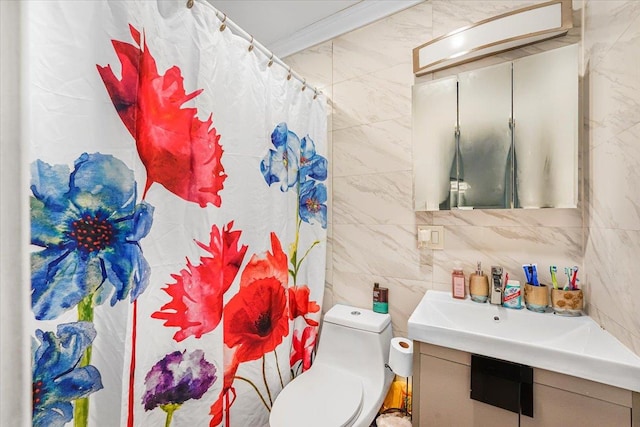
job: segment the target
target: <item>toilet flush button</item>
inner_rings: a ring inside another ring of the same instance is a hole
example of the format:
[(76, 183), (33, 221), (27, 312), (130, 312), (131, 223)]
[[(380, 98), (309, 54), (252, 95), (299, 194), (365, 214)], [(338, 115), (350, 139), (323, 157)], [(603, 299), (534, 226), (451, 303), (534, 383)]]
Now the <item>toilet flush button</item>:
[(359, 311), (353, 311), (349, 314), (356, 316), (361, 315), (361, 312)]

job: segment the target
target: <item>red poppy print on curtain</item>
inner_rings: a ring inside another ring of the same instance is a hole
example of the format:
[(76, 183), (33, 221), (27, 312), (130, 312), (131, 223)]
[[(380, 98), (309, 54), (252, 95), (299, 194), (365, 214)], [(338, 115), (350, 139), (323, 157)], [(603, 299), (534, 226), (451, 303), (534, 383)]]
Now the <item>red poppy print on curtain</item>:
[(152, 183), (157, 182), (182, 199), (197, 203), (204, 208), (209, 202), (219, 208), (221, 204), (220, 190), (226, 177), (221, 160), (223, 151), (219, 143), (220, 137), (213, 125), (211, 114), (205, 122), (197, 118), (197, 108), (181, 108), (185, 103), (199, 95), (202, 89), (186, 94), (180, 68), (173, 66), (163, 75), (158, 74), (156, 63), (147, 46), (147, 40), (141, 45), (141, 33), (130, 25), (131, 34), (137, 46), (122, 41), (111, 40), (122, 67), (121, 79), (117, 78), (110, 65), (104, 67), (97, 65), (98, 70), (120, 118), (135, 140), (140, 158), (146, 169), (147, 177), (143, 199)]
[(289, 296), (289, 318), (294, 319), (299, 316), (303, 317), (306, 323), (311, 326), (318, 326), (318, 322), (312, 319), (309, 319), (305, 316), (310, 313), (315, 313), (320, 310), (320, 306), (315, 301), (309, 300), (310, 290), (308, 286), (305, 285), (294, 288), (288, 288)]
[(160, 310), (153, 313), (151, 317), (165, 320), (164, 326), (180, 328), (173, 337), (178, 343), (191, 335), (198, 339), (204, 334), (214, 330), (221, 320), (223, 308), (223, 295), (229, 288), (240, 268), (247, 249), (246, 245), (239, 246), (241, 231), (237, 230), (231, 231), (234, 222), (230, 222), (221, 232), (216, 225), (212, 227), (209, 246), (196, 241), (199, 246), (213, 256), (201, 257), (199, 266), (193, 266), (187, 258), (187, 268), (182, 270), (179, 275), (171, 275), (177, 281), (169, 285), (163, 290), (172, 297), (171, 301), (163, 305)]
[(290, 366), (294, 366), (298, 361), (302, 361), (302, 370), (303, 372), (307, 370), (311, 367), (313, 352), (316, 343), (317, 335), (317, 327), (308, 326), (301, 331), (299, 330), (294, 330), (293, 335), (291, 356), (290, 357)]
[(289, 325), (286, 290), (288, 279), (287, 258), (275, 233), (271, 233), (272, 253), (267, 252), (263, 258), (254, 255), (243, 271), (239, 290), (226, 305), (224, 311), (224, 340), (226, 345), (230, 347), (238, 347), (237, 354), (239, 362), (245, 362), (259, 359), (266, 353), (273, 351), (289, 333)]
[(225, 345), (223, 348), (224, 374), (224, 383), (217, 400), (211, 405), (210, 414), (213, 416), (210, 422), (210, 427), (218, 426), (222, 422), (223, 416), (223, 408), (228, 415), (229, 409), (235, 398), (235, 388), (233, 387), (233, 383), (239, 364), (237, 356), (237, 348), (230, 348)]

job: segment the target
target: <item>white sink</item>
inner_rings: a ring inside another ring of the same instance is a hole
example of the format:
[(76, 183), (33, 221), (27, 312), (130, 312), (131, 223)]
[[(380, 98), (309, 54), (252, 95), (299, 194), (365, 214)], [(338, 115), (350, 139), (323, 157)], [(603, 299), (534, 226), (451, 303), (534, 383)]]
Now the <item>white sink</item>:
[(640, 392), (640, 358), (602, 328), (588, 316), (574, 317), (565, 317), (547, 313), (536, 313), (526, 309), (516, 310), (488, 304), (475, 303), (469, 299), (463, 300), (453, 299), (449, 292), (428, 290), (408, 320), (408, 335), (410, 339), (436, 345), (524, 364), (535, 367), (591, 380), (634, 391)]

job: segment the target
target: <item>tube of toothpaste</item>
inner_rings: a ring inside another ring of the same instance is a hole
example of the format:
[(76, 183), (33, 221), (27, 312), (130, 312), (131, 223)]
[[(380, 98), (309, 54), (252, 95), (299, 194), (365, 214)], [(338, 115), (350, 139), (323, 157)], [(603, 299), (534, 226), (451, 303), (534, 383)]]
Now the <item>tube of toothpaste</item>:
[(520, 283), (518, 280), (508, 280), (504, 290), (503, 297), (503, 306), (507, 308), (518, 309), (522, 309), (522, 295)]
[(532, 278), (533, 282), (530, 284), (536, 285), (534, 286), (539, 286), (538, 275), (537, 268), (537, 264), (532, 264)]

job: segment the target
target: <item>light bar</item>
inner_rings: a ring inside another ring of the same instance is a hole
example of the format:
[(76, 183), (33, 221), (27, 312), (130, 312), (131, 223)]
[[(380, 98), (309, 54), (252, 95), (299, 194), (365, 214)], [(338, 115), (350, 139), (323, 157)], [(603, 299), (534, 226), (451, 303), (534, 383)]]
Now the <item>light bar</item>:
[(490, 18), (456, 30), (413, 49), (413, 70), (415, 75), (420, 75), (439, 70), (483, 57), (554, 37), (564, 35), (572, 26), (572, 7), (571, 0), (553, 0), (548, 2), (520, 9)]

